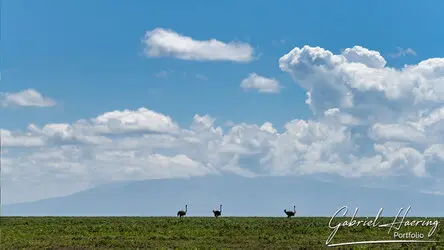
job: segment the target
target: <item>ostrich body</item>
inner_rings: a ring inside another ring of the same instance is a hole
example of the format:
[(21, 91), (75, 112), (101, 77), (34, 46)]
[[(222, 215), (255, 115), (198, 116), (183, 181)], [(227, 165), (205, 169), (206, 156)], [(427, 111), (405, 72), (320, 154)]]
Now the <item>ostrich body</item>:
[(181, 218), (186, 215), (187, 211), (187, 205), (185, 205), (185, 210), (181, 210), (177, 212), (177, 216), (179, 216)]
[(220, 216), (221, 216), (222, 210), (222, 205), (220, 205), (220, 209), (218, 210), (213, 210), (213, 213), (216, 218)]
[(294, 205), (294, 210), (293, 211), (284, 209), (284, 211), (288, 218), (289, 218), (295, 215), (296, 214), (296, 210)]

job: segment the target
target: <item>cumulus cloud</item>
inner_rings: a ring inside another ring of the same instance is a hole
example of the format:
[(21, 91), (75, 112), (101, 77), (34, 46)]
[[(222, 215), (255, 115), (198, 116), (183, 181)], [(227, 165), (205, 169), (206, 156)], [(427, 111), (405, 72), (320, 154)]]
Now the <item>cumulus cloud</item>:
[(0, 93), (0, 106), (6, 107), (11, 106), (34, 107), (51, 107), (56, 105), (55, 101), (47, 97), (42, 96), (40, 93), (33, 89), (28, 89), (15, 93)]
[(244, 89), (255, 89), (259, 92), (264, 93), (276, 93), (280, 92), (281, 87), (278, 80), (277, 80), (273, 78), (268, 78), (261, 76), (260, 76), (255, 73), (251, 73), (247, 78), (243, 79), (240, 86)]
[(296, 81), (310, 93), (310, 107), (315, 114), (320, 114), (331, 108), (339, 108), (351, 113), (357, 113), (367, 116), (366, 121), (388, 121), (394, 118), (405, 117), (421, 110), (434, 108), (440, 105), (444, 99), (444, 88), (442, 84), (443, 78), (444, 58), (434, 58), (423, 61), (416, 65), (410, 65), (398, 70), (393, 68), (385, 67), (385, 61), (379, 53), (358, 46), (345, 50), (342, 54), (336, 55), (329, 51), (318, 47), (305, 46), (301, 48), (297, 48), (280, 58), (280, 68), (284, 71), (290, 73)]
[(386, 62), (379, 52), (358, 46), (346, 49), (341, 54), (335, 54), (325, 49), (318, 47), (305, 46), (301, 48), (295, 48), (287, 54), (280, 58), (280, 68), (291, 75), (308, 93), (307, 101), (316, 118), (320, 121), (334, 114), (343, 116), (341, 124), (347, 140), (353, 147), (345, 148), (341, 155), (346, 157), (341, 159), (338, 171), (345, 171), (346, 166), (351, 166), (366, 159), (366, 168), (373, 173), (385, 173), (390, 170), (398, 174), (408, 170), (419, 177), (427, 174), (427, 168), (434, 164), (425, 154), (432, 145), (444, 143), (442, 134), (444, 126), (442, 113), (444, 97), (444, 58), (434, 58), (423, 61), (415, 65), (408, 65), (400, 69), (391, 68), (386, 66)]
[(145, 54), (150, 57), (170, 56), (185, 60), (208, 61), (223, 61), (246, 62), (253, 60), (253, 49), (249, 44), (238, 42), (234, 42), (226, 43), (215, 39), (205, 40), (195, 40), (190, 37), (182, 35), (174, 31), (167, 29), (158, 28), (146, 32), (143, 42), (145, 45)]
[(14, 132), (7, 130), (4, 129), (0, 129), (1, 141), (2, 146), (5, 147), (28, 147), (43, 146), (44, 144), (43, 138), (40, 137), (29, 132), (27, 133), (18, 132)]
[(254, 124), (228, 122), (221, 127), (215, 125), (215, 119), (209, 115), (194, 115), (192, 124), (187, 127), (180, 126), (170, 117), (145, 108), (134, 110), (116, 110), (70, 124), (47, 124), (41, 127), (31, 124), (26, 131), (1, 130), (4, 145), (8, 152), (4, 157), (2, 168), (5, 190), (20, 190), (21, 186), (37, 187), (36, 181), (59, 185), (62, 193), (69, 190), (85, 188), (89, 185), (115, 180), (124, 180), (179, 177), (225, 173), (229, 172), (247, 176), (264, 175), (294, 175), (327, 173), (349, 178), (391, 177), (412, 180), (423, 180), (429, 186), (423, 186), (424, 192), (441, 193), (444, 177), (444, 58), (432, 58), (399, 69), (387, 67), (385, 60), (378, 52), (357, 46), (345, 50), (337, 54), (319, 47), (305, 46), (301, 48), (295, 48), (280, 58), (279, 65), (282, 70), (290, 74), (299, 85), (307, 91), (307, 103), (313, 112), (313, 117), (308, 120), (295, 119), (287, 122), (283, 128), (276, 128), (272, 123)]
[(116, 133), (139, 132), (170, 132), (175, 130), (179, 127), (174, 123), (170, 117), (144, 108), (141, 108), (135, 111), (128, 110), (120, 111), (115, 111), (109, 112), (92, 119), (90, 123), (82, 121), (76, 124), (80, 126), (92, 127), (93, 129), (102, 133)]

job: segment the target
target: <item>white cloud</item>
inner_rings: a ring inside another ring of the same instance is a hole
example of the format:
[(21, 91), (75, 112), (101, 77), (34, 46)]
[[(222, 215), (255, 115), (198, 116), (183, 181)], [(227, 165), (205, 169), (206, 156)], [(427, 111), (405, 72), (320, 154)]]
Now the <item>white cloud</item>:
[(26, 192), (16, 193), (28, 187), (47, 195), (54, 195), (51, 190), (58, 186), (58, 195), (88, 187), (104, 181), (179, 177), (228, 172), (249, 176), (262, 175), (294, 175), (320, 173), (336, 174), (349, 178), (392, 176), (414, 180), (425, 180), (428, 186), (421, 187), (426, 191), (436, 193), (444, 191), (438, 187), (444, 182), (444, 98), (444, 58), (430, 59), (398, 69), (387, 67), (384, 59), (378, 52), (359, 47), (349, 48), (338, 55), (319, 47), (305, 46), (291, 51), (279, 60), (280, 68), (291, 75), (307, 92), (307, 103), (315, 114), (310, 120), (293, 120), (286, 123), (283, 129), (275, 128), (269, 121), (263, 124), (227, 123), (222, 127), (215, 126), (215, 119), (208, 115), (195, 115), (190, 127), (181, 127), (170, 117), (145, 108), (135, 110), (111, 111), (90, 119), (77, 121), (71, 124), (47, 124), (40, 128), (31, 124), (26, 131), (1, 130), (6, 150), (2, 167), (5, 192), (14, 192), (14, 199), (28, 199)]
[(261, 76), (260, 76), (255, 73), (251, 73), (247, 78), (243, 79), (240, 85), (243, 89), (256, 89), (259, 91), (257, 92), (266, 93), (277, 93), (280, 91), (281, 87), (279, 83), (280, 82), (273, 78), (268, 78)]
[(34, 135), (31, 133), (25, 133), (15, 132), (15, 133), (8, 130), (2, 129), (0, 129), (1, 141), (2, 139), (1, 143), (3, 147), (28, 147), (43, 146), (44, 142), (43, 138), (39, 137), (38, 135)]
[[(324, 121), (334, 113), (343, 117), (348, 116), (351, 123), (341, 123), (348, 136), (346, 141), (355, 147), (345, 148), (340, 154), (338, 149), (332, 151), (343, 156), (337, 171), (345, 171), (347, 166), (355, 168), (351, 162), (359, 162), (363, 159), (372, 160), (366, 163), (366, 167), (356, 172), (361, 174), (367, 171), (372, 174), (383, 173), (401, 174), (407, 171), (420, 177), (427, 173), (427, 167), (432, 165), (424, 155), (432, 144), (444, 144), (442, 133), (444, 126), (442, 112), (444, 103), (444, 58), (434, 58), (423, 61), (416, 65), (410, 65), (400, 69), (386, 67), (385, 59), (377, 52), (358, 46), (344, 50), (341, 54), (336, 55), (329, 51), (319, 47), (304, 46), (303, 48), (295, 48), (280, 59), (280, 68), (291, 75), (309, 94), (307, 101), (319, 121)], [(427, 123), (434, 126), (425, 128)], [(334, 124), (330, 119), (328, 124)], [(373, 144), (374, 148), (368, 148)]]
[(343, 57), (347, 59), (348, 62), (353, 63), (361, 63), (371, 68), (383, 68), (386, 64), (386, 60), (381, 56), (379, 52), (369, 50), (360, 46), (354, 46), (353, 48), (349, 48), (345, 49), (342, 53)]
[(444, 65), (444, 58), (434, 58), (423, 61), (416, 65), (407, 66), (399, 70), (393, 68), (385, 67), (385, 62), (378, 52), (372, 51), (358, 47), (346, 50), (342, 54), (336, 55), (327, 50), (317, 47), (304, 46), (303, 48), (295, 48), (280, 59), (280, 68), (284, 71), (290, 73), (297, 82), (310, 93), (310, 106), (315, 114), (321, 114), (330, 108), (338, 108), (350, 113), (358, 113), (368, 121), (388, 121), (394, 118), (405, 117), (421, 110), (435, 107), (444, 101), (443, 73)]
[(426, 139), (425, 135), (422, 131), (418, 131), (417, 129), (407, 124), (383, 124), (375, 123), (371, 128), (369, 133), (372, 138), (376, 140), (391, 141), (393, 140), (398, 141), (402, 141), (421, 142)]
[(398, 52), (397, 53), (393, 53), (389, 55), (391, 56), (389, 57), (396, 58), (409, 55), (417, 56), (416, 52), (413, 49), (409, 48), (405, 49), (398, 47), (396, 48)]
[(33, 89), (28, 89), (15, 93), (0, 93), (0, 106), (6, 107), (11, 106), (34, 107), (51, 107), (56, 105), (55, 101), (47, 97), (43, 97), (40, 93)]
[(253, 60), (253, 49), (249, 44), (238, 42), (233, 42), (227, 43), (219, 41), (215, 39), (206, 40), (199, 41), (187, 36), (184, 36), (171, 30), (159, 28), (146, 32), (143, 42), (145, 45), (145, 54), (150, 57), (170, 56), (185, 60), (208, 61), (224, 61), (247, 62)]
[(87, 127), (92, 127), (93, 129), (102, 133), (117, 133), (140, 132), (170, 132), (178, 129), (178, 126), (174, 123), (170, 117), (144, 108), (133, 111), (129, 110), (108, 112), (93, 119), (92, 118), (90, 123), (79, 122), (75, 125), (89, 128)]

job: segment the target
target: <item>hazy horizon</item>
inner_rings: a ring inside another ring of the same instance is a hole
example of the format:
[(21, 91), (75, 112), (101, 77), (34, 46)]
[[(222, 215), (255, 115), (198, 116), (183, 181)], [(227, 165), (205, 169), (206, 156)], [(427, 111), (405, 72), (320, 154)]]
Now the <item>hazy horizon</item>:
[[(314, 178), (288, 177), (262, 177), (250, 178), (231, 175), (232, 176), (194, 177), (187, 179), (165, 179), (115, 183), (104, 185), (66, 196), (31, 202), (3, 206), (2, 214), (7, 216), (16, 215), (32, 215), (49, 216), (53, 215), (72, 216), (176, 216), (177, 211), (188, 205), (188, 211), (187, 216), (212, 216), (212, 209), (219, 209), (219, 205), (223, 204), (222, 217), (229, 217), (285, 217), (284, 209), (292, 210), (296, 205), (296, 216), (309, 217), (315, 216), (332, 217), (343, 205), (348, 207), (347, 215), (351, 216), (358, 207), (357, 216), (376, 216), (382, 207), (382, 217), (395, 217), (402, 207), (399, 218), (403, 217), (409, 205), (411, 207), (406, 216), (443, 216), (440, 208), (444, 207), (444, 199), (437, 195), (407, 192), (401, 189), (397, 190), (390, 190), (381, 188), (359, 187), (349, 183), (336, 183)], [(316, 199), (313, 199), (313, 193), (316, 193)], [(342, 216), (344, 211), (340, 212), (338, 217)], [(223, 186), (228, 182), (231, 186)], [(267, 182), (270, 186), (263, 186)], [(327, 190), (321, 192), (316, 190)]]

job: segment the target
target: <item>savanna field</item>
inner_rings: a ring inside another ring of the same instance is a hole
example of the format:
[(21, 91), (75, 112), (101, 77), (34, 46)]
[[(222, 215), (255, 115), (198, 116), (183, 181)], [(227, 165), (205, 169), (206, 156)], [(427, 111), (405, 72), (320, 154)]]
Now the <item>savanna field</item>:
[[(174, 217), (1, 217), (1, 249), (173, 249), (291, 249), (318, 249), (327, 248), (325, 243), (332, 231), (328, 226), (330, 217), (296, 217), (289, 219), (285, 217), (185, 217), (181, 219)], [(354, 241), (385, 240), (393, 240), (393, 231), (388, 234), (388, 228), (360, 227), (340, 227), (330, 244)], [(361, 245), (334, 247), (328, 249), (444, 249), (444, 218), (440, 217), (437, 229), (429, 240), (441, 241), (437, 243), (398, 243)], [(418, 227), (412, 228), (401, 228), (398, 232), (414, 232), (423, 233), (427, 240), (427, 234), (431, 227)], [(380, 224), (391, 223), (394, 218), (379, 218)], [(339, 218), (333, 221), (332, 226), (344, 221), (348, 218)], [(410, 221), (415, 218), (405, 218)]]

